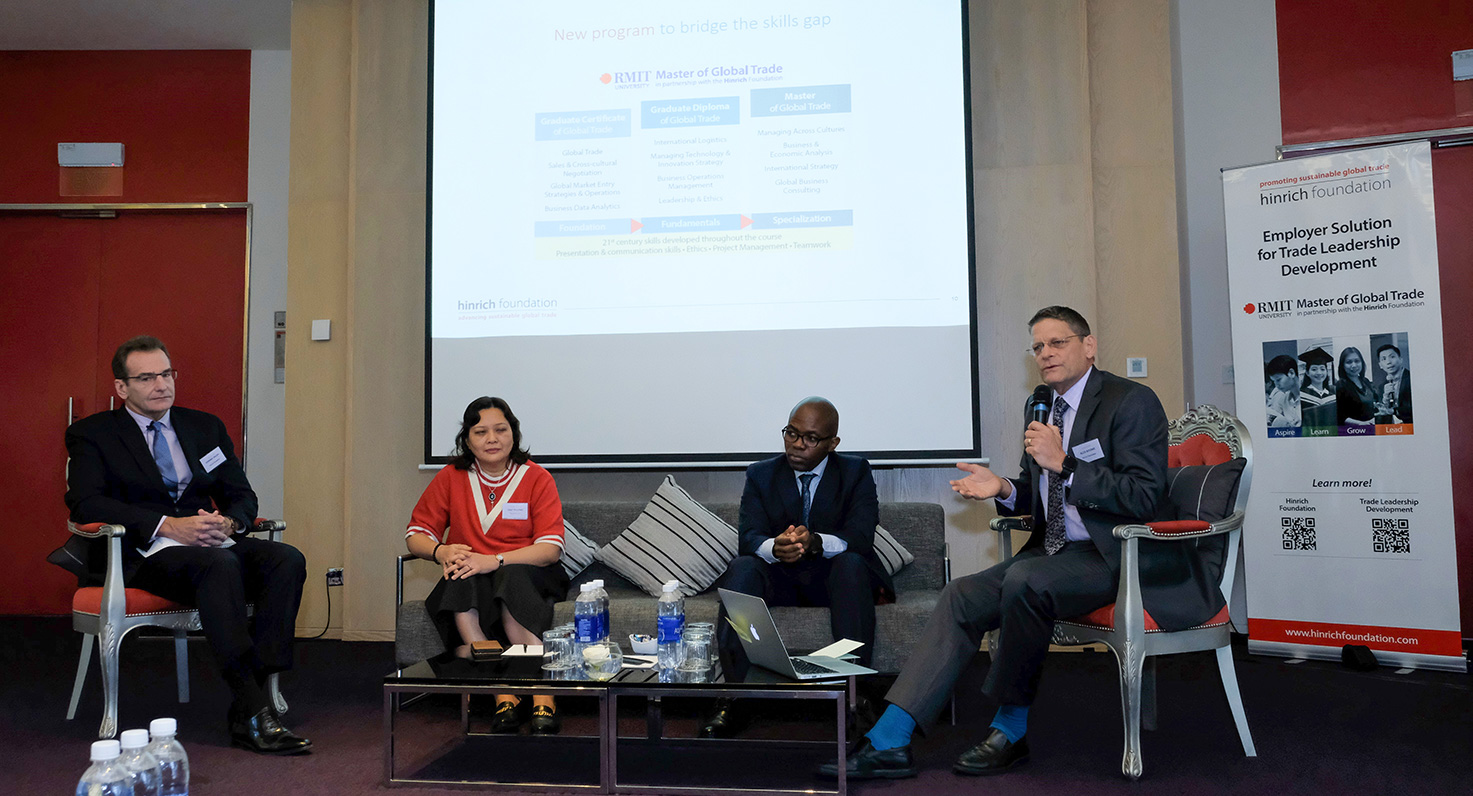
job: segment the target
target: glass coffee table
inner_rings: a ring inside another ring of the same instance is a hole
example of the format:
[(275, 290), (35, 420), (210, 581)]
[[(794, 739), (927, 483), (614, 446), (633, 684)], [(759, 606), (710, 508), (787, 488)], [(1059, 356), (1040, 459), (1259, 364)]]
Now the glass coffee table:
[[(702, 673), (660, 673), (653, 669), (625, 668), (610, 681), (574, 680), (571, 673), (542, 670), (540, 657), (517, 657), (476, 664), (447, 654), (390, 673), (384, 680), (385, 784), (626, 793), (716, 794), (763, 793), (846, 793), (844, 770), (847, 719), (854, 687), (853, 678), (824, 681), (794, 681), (754, 666), (742, 682), (728, 681), (719, 665)], [(825, 700), (833, 703), (834, 733), (830, 738), (753, 739), (664, 738), (662, 707), (666, 700), (712, 700), (722, 697), (758, 700)], [(595, 731), (571, 734), (566, 721), (562, 735), (496, 735), (473, 728), (470, 696), (479, 696), (489, 703), (493, 694), (592, 698), (596, 703)], [(459, 727), (434, 710), (399, 711), (401, 698), (435, 694), (459, 696)], [(619, 701), (624, 698), (645, 699), (644, 722), (626, 720), (624, 732), (620, 732)], [(829, 760), (839, 763), (838, 781), (814, 778), (814, 767)]]

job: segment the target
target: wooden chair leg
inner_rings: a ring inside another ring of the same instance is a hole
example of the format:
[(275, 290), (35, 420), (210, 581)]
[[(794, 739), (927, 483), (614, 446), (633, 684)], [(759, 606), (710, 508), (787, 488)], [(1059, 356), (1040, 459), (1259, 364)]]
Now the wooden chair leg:
[(119, 648), (123, 635), (110, 626), (104, 626), (99, 639), (99, 653), (102, 672), (104, 714), (99, 730), (99, 739), (109, 739), (117, 736)]
[(174, 629), (174, 641), (176, 661), (176, 677), (179, 703), (186, 703), (190, 702), (189, 679), (188, 648), (187, 644), (188, 640), (186, 631), (182, 629)]
[(1125, 745), (1122, 763), (1122, 774), (1133, 780), (1138, 779), (1143, 771), (1140, 740), (1141, 683), (1144, 655), (1137, 645), (1121, 645), (1124, 650), (1115, 650), (1119, 668), (1124, 726)]
[(93, 645), (97, 637), (89, 633), (83, 633), (82, 638), (82, 645), (72, 694), (66, 718), (69, 721), (74, 719), (89, 667)]
[(1236, 677), (1231, 645), (1226, 645), (1216, 650), (1218, 666), (1224, 689), (1245, 753), (1246, 757), (1256, 757), (1256, 752), (1247, 721)]

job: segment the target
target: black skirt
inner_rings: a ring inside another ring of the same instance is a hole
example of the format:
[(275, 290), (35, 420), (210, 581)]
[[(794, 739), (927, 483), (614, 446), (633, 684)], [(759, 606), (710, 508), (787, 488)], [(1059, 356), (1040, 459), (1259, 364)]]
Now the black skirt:
[(457, 580), (441, 579), (426, 599), (426, 607), (448, 649), (465, 643), (455, 626), (454, 615), (473, 609), (478, 610), (480, 627), (488, 638), (505, 644), (510, 643), (501, 622), (502, 606), (506, 607), (513, 618), (526, 629), (539, 636), (551, 627), (554, 604), (566, 596), (570, 584), (562, 564), (556, 562), (547, 566), (508, 564), (492, 572)]

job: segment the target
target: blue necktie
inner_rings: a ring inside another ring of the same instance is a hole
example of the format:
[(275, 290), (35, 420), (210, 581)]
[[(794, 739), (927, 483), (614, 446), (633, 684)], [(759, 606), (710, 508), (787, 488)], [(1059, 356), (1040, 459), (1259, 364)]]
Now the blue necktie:
[(164, 483), (172, 499), (177, 500), (178, 483), (174, 462), (169, 445), (163, 434), (163, 426), (155, 421), (149, 424), (148, 429), (154, 432), (152, 451), (153, 457), (159, 469)]
[(798, 476), (802, 484), (801, 497), (803, 505), (803, 509), (802, 516), (805, 527), (807, 526), (812, 502), (812, 493), (811, 486), (812, 482), (817, 476), (812, 473), (805, 473)]

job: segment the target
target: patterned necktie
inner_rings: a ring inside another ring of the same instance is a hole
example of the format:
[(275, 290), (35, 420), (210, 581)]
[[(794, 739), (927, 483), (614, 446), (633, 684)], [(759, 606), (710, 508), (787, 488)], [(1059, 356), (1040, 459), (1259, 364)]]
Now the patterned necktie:
[[(1066, 533), (1064, 511), (1064, 483), (1065, 477), (1061, 474), (1049, 473), (1047, 502), (1047, 521), (1044, 545), (1045, 553), (1052, 556), (1064, 547), (1066, 540)], [(1068, 404), (1061, 395), (1056, 400), (1052, 411), (1051, 423), (1060, 429), (1062, 438), (1063, 416)]]
[(798, 476), (802, 484), (801, 497), (803, 506), (802, 515), (803, 523), (805, 527), (807, 526), (812, 502), (812, 495), (811, 486), (812, 482), (817, 476), (812, 473), (805, 473)]
[(163, 426), (155, 421), (149, 424), (148, 429), (154, 433), (152, 448), (153, 457), (159, 469), (164, 483), (172, 498), (177, 500), (178, 482), (173, 457), (168, 443), (163, 434)]

